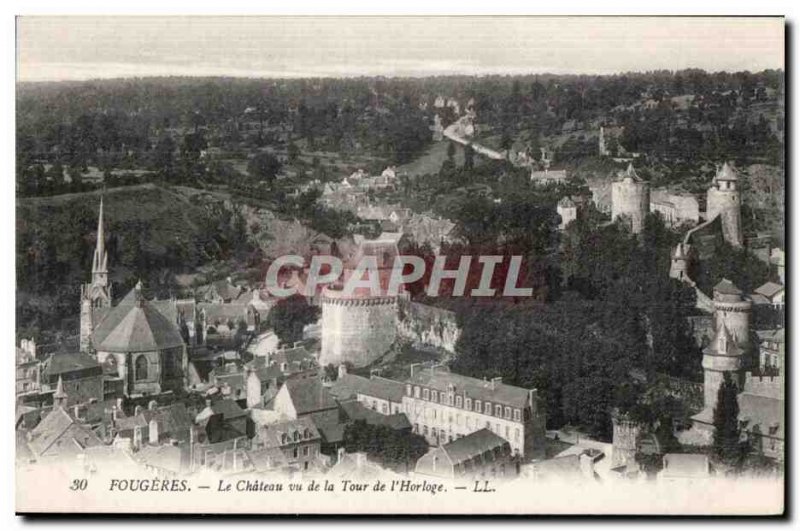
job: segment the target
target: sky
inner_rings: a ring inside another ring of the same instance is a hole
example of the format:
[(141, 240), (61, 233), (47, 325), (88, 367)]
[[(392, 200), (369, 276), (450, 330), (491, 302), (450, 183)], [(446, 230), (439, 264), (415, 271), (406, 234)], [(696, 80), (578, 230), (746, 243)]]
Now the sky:
[(701, 68), (712, 71), (758, 70), (784, 67), (784, 22), (782, 18), (664, 17), (229, 17), (214, 16), (200, 17), (61, 17), (29, 16), (17, 18), (17, 80), (22, 81), (44, 81), (169, 75), (263, 77), (418, 76), (422, 75), (565, 73), (604, 74), (662, 69)]

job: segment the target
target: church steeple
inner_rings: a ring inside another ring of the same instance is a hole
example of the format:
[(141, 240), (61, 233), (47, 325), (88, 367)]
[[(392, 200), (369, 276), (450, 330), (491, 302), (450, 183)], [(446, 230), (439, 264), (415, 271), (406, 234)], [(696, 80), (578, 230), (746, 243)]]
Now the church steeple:
[(64, 389), (63, 381), (61, 375), (59, 375), (57, 386), (56, 390), (53, 396), (54, 402), (54, 406), (57, 407), (66, 408), (67, 404), (68, 396)]
[(103, 218), (103, 197), (101, 197), (98, 222), (96, 247), (94, 252), (92, 270), (92, 285), (95, 287), (108, 287), (108, 258), (105, 246), (104, 221)]

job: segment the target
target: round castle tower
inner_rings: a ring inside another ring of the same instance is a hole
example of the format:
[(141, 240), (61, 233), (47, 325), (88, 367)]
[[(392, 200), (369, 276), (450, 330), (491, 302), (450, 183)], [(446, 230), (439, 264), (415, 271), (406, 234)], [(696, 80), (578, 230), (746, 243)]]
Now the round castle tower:
[[(322, 291), (321, 303), (322, 313), (321, 350), (319, 364), (323, 366), (350, 363), (357, 368), (369, 365), (389, 351), (397, 336), (398, 296), (387, 296), (388, 282), (397, 253), (396, 238), (383, 234), (376, 240), (362, 240), (350, 266), (346, 266), (342, 283), (328, 286)], [(371, 294), (369, 288), (358, 288), (351, 294), (346, 294), (344, 288), (358, 263), (365, 256), (376, 257), (380, 281), (380, 295)]]
[(737, 174), (726, 162), (717, 172), (707, 193), (707, 204), (706, 211), (707, 219), (710, 220), (717, 216), (720, 216), (724, 240), (734, 247), (741, 247), (743, 243), (741, 216), (741, 197), (737, 186), (738, 178)]
[(713, 410), (716, 405), (718, 391), (724, 379), (724, 374), (729, 373), (741, 389), (741, 371), (743, 364), (743, 357), (749, 352), (750, 344), (749, 336), (751, 301), (743, 299), (741, 291), (729, 280), (724, 279), (713, 289), (714, 319), (715, 335), (708, 347), (704, 350), (702, 365), (704, 370), (704, 408)]
[(639, 233), (643, 229), (645, 217), (649, 211), (649, 184), (641, 179), (636, 173), (631, 163), (628, 168), (620, 174), (620, 178), (612, 184), (612, 221), (621, 216), (630, 221), (631, 230), (634, 234)]

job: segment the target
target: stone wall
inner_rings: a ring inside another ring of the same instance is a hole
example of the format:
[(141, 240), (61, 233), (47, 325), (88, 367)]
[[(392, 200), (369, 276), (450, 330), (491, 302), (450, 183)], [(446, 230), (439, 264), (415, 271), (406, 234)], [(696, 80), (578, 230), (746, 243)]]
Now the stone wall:
[(322, 332), (320, 366), (337, 365), (348, 362), (358, 368), (368, 365), (386, 354), (394, 343), (397, 335), (397, 317), (398, 313), (397, 298), (392, 297), (357, 299), (328, 299), (324, 297), (321, 302), (322, 310)]
[(402, 300), (399, 309), (398, 332), (399, 337), (411, 342), (414, 347), (432, 347), (454, 353), (456, 344), (461, 332), (457, 324), (455, 313), (451, 311), (420, 303)]

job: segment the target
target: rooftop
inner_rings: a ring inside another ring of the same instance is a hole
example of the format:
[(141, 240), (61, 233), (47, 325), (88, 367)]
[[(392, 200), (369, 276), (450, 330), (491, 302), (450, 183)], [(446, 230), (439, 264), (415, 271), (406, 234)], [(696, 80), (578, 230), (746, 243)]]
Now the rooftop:
[(394, 402), (400, 403), (404, 394), (404, 384), (401, 382), (380, 377), (375, 376), (368, 378), (349, 373), (341, 376), (331, 385), (330, 390), (333, 395), (340, 399), (344, 399), (353, 397), (358, 394), (379, 398)]
[(442, 446), (442, 448), (454, 465), (457, 464), (494, 449), (509, 444), (506, 440), (487, 429), (483, 428), (464, 437), (459, 438)]
[(470, 398), (510, 405), (517, 407), (524, 408), (528, 402), (529, 391), (523, 388), (497, 382), (488, 381), (452, 373), (442, 369), (421, 369), (406, 381), (409, 383), (423, 385), (441, 391), (448, 391), (448, 386), (454, 385), (456, 395), (464, 395)]

